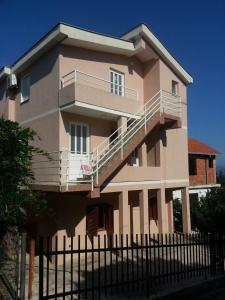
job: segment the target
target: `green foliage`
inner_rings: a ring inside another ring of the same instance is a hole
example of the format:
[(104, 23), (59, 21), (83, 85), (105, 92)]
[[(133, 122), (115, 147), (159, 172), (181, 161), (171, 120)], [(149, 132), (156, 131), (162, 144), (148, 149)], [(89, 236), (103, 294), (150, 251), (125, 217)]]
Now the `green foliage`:
[(192, 228), (195, 228), (202, 232), (206, 233), (210, 232), (215, 233), (225, 234), (225, 188), (224, 187), (213, 189), (209, 192), (208, 192), (205, 198), (201, 198), (199, 201), (195, 201), (194, 206), (192, 201), (191, 210), (191, 216)]
[(6, 225), (23, 225), (29, 216), (35, 216), (41, 213), (46, 207), (46, 202), (41, 198), (40, 194), (31, 190), (30, 185), (35, 178), (31, 169), (33, 153), (47, 156), (47, 153), (38, 148), (32, 146), (36, 132), (28, 128), (22, 128), (18, 123), (0, 118), (0, 223)]
[(220, 171), (217, 177), (217, 182), (222, 185), (220, 186), (225, 189), (225, 173), (221, 171)]

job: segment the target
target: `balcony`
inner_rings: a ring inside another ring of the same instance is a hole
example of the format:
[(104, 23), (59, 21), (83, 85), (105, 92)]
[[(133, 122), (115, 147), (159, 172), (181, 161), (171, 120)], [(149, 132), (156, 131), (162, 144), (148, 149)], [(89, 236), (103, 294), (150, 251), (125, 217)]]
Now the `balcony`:
[(61, 82), (61, 88), (59, 92), (59, 106), (63, 112), (64, 111), (90, 116), (104, 117), (108, 119), (114, 119), (121, 115), (131, 117), (140, 107), (140, 103), (138, 100), (138, 93), (134, 90), (121, 85), (112, 83), (104, 79), (76, 70), (75, 70), (63, 76)]
[[(85, 146), (85, 152), (81, 152), (81, 147), (78, 152), (71, 152), (67, 150), (54, 152), (50, 153), (51, 160), (36, 155), (33, 160), (33, 168), (35, 179), (35, 184), (46, 186), (55, 186), (56, 190), (65, 191), (88, 190), (93, 190), (95, 186), (98, 188), (132, 153), (143, 141), (148, 134), (157, 126), (161, 126), (165, 130), (180, 128), (182, 114), (181, 97), (172, 95), (168, 92), (160, 90), (140, 108), (138, 112), (130, 118), (128, 118), (126, 124), (122, 124), (112, 135), (108, 137), (94, 149), (88, 149)], [(137, 177), (142, 179), (143, 171), (150, 176), (147, 168), (140, 170), (134, 170)], [(152, 173), (156, 175), (156, 167)], [(116, 133), (116, 138), (111, 137)]]

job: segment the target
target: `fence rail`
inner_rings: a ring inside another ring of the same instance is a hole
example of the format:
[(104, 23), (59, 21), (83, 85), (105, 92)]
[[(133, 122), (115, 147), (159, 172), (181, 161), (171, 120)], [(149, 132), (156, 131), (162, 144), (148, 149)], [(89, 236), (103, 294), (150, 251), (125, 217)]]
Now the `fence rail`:
[(82, 237), (78, 236), (69, 238), (64, 237), (60, 240), (57, 236), (50, 244), (50, 238), (41, 238), (39, 246), (39, 299), (48, 299), (69, 297), (71, 299), (95, 299), (106, 298), (113, 295), (117, 297), (124, 296), (149, 296), (152, 288), (155, 287), (174, 283), (193, 278), (206, 278), (220, 273), (224, 273), (224, 246), (225, 242), (224, 237), (213, 235), (191, 234), (188, 235), (168, 234), (162, 235), (110, 236)]

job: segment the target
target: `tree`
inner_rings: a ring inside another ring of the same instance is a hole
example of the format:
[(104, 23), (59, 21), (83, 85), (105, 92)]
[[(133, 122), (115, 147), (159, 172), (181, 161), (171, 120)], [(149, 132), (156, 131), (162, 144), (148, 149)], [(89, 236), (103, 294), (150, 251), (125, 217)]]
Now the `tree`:
[(222, 171), (220, 171), (217, 177), (217, 181), (220, 185), (221, 183), (221, 187), (225, 188), (225, 173)]
[(192, 205), (191, 215), (192, 227), (197, 228), (200, 232), (209, 233), (214, 233), (225, 234), (225, 188), (221, 187), (222, 188), (217, 188), (213, 189), (207, 193), (206, 197), (202, 198), (197, 202), (195, 202), (194, 209)]
[(0, 121), (0, 224), (5, 227), (11, 225), (22, 226), (24, 225), (29, 214), (31, 213), (38, 215), (47, 208), (46, 202), (39, 193), (32, 190), (31, 187), (34, 177), (32, 170), (32, 158), (35, 153), (38, 154), (48, 156), (47, 153), (36, 147), (32, 146), (32, 143), (36, 135), (35, 131), (29, 128), (23, 128), (16, 122), (4, 119), (1, 116)]

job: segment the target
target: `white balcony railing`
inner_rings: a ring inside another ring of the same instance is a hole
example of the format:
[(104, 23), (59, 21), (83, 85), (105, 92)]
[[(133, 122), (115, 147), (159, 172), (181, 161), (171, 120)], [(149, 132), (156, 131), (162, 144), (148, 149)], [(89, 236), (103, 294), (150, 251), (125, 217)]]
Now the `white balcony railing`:
[(65, 149), (66, 150), (58, 151), (48, 152), (48, 157), (37, 154), (33, 155), (32, 168), (35, 177), (34, 184), (49, 185), (66, 185), (72, 183), (92, 183), (92, 173), (82, 170), (82, 166), (90, 165), (91, 159), (91, 152), (84, 155), (79, 154)]
[(85, 85), (91, 87), (99, 89), (108, 93), (111, 93), (117, 96), (123, 96), (133, 100), (138, 100), (138, 94), (136, 90), (127, 87), (122, 85), (117, 84), (99, 77), (79, 71), (80, 70), (73, 70), (67, 74), (63, 76), (62, 75), (61, 84), (61, 88), (64, 88), (69, 85), (73, 83), (80, 83)]
[[(123, 156), (123, 152), (125, 147), (138, 132), (143, 128), (147, 131), (147, 123), (154, 119), (156, 116), (160, 116), (164, 114), (175, 116), (181, 118), (182, 114), (182, 108), (181, 97), (173, 95), (167, 91), (160, 90), (144, 104), (142, 108), (135, 114), (136, 118), (131, 118), (127, 120), (127, 123), (118, 128), (112, 135), (108, 137), (93, 150), (92, 153), (83, 154), (71, 152), (67, 150), (49, 153), (51, 157), (51, 160), (38, 156), (34, 156), (33, 163), (33, 169), (36, 183), (48, 184), (54, 184), (67, 185), (71, 183), (90, 183), (93, 187), (94, 181), (98, 186), (99, 180), (99, 174), (102, 168), (106, 166), (113, 159), (116, 154), (121, 152), (121, 157)], [(82, 170), (82, 166), (86, 166), (91, 166), (91, 172), (87, 173)], [(113, 136), (117, 138), (112, 138)]]

